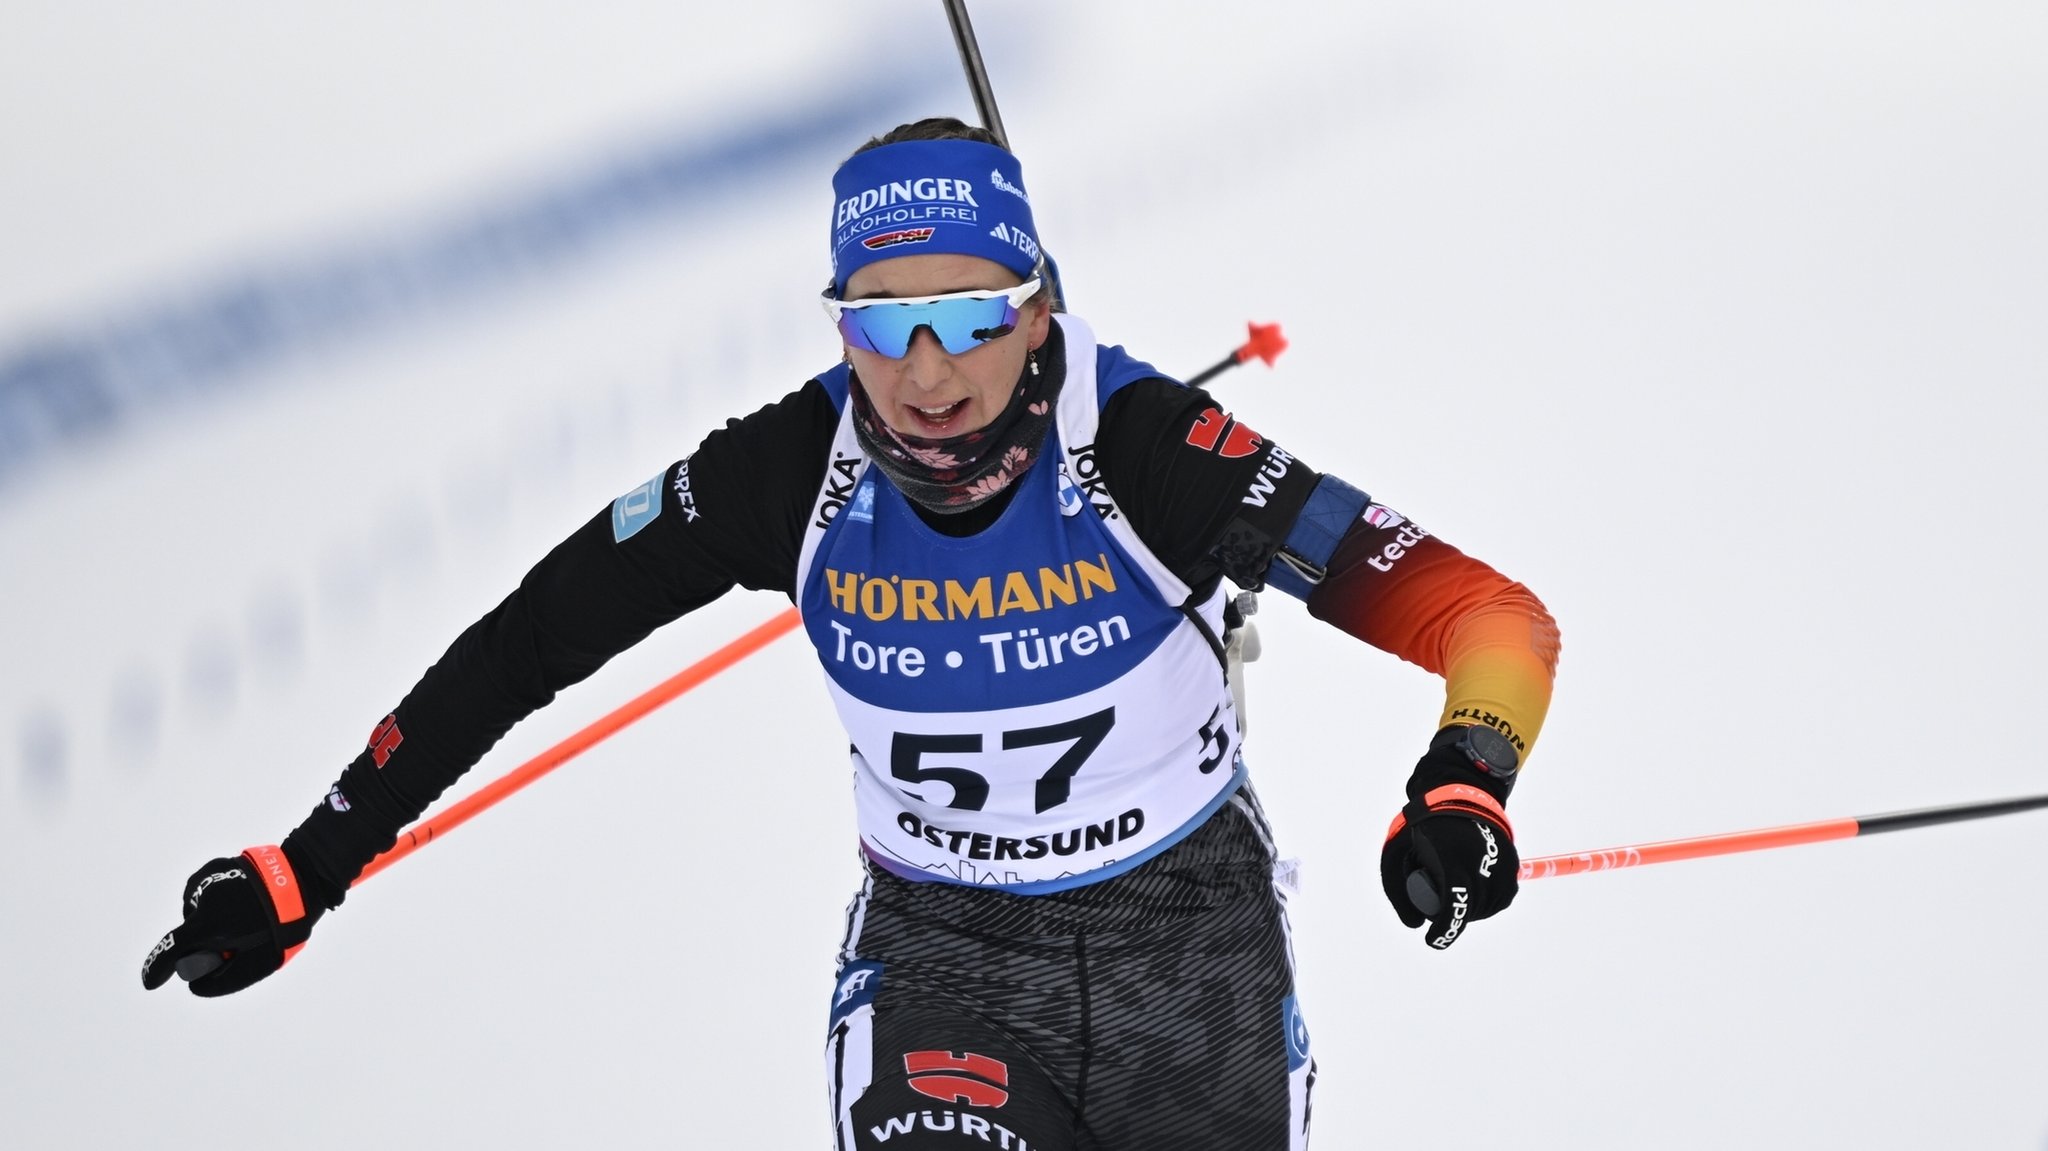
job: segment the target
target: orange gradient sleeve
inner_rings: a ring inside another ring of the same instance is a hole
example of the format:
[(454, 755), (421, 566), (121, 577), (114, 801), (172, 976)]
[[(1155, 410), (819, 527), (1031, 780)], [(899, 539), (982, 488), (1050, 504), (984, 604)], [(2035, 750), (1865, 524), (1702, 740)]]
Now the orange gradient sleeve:
[(1528, 589), (1375, 504), (1341, 543), (1324, 580), (1307, 599), (1311, 614), (1372, 645), (1446, 678), (1446, 702), (1438, 724), (1484, 723), (1512, 739), (1525, 760), (1539, 733), (1550, 701), (1560, 642), (1558, 627), (1545, 606)]

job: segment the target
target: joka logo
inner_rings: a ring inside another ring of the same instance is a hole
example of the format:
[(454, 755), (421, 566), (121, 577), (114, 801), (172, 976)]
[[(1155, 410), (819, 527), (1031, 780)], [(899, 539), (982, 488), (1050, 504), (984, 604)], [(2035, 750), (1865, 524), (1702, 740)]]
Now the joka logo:
[(1230, 415), (1212, 407), (1205, 410), (1188, 432), (1186, 441), (1189, 445), (1205, 451), (1214, 451), (1226, 458), (1241, 458), (1251, 455), (1261, 447), (1264, 439), (1251, 429), (1235, 421)]
[(1072, 470), (1072, 482), (1077, 483), (1100, 518), (1107, 520), (1119, 518), (1119, 513), (1096, 459), (1096, 444), (1090, 443), (1067, 451), (1068, 460), (1064, 461), (1061, 474), (1065, 479), (1069, 465)]
[(818, 504), (812, 526), (823, 530), (852, 498), (861, 466), (861, 457), (843, 455), (836, 452), (827, 474), (823, 496)]
[(902, 244), (921, 243), (927, 241), (933, 236), (935, 229), (930, 227), (905, 229), (879, 234), (862, 241), (864, 247), (874, 250)]
[(1001, 1108), (1009, 1097), (1006, 1064), (991, 1057), (970, 1053), (956, 1055), (947, 1051), (919, 1051), (906, 1053), (904, 1063), (910, 1086), (922, 1094), (949, 1103), (960, 1102), (971, 1106)]

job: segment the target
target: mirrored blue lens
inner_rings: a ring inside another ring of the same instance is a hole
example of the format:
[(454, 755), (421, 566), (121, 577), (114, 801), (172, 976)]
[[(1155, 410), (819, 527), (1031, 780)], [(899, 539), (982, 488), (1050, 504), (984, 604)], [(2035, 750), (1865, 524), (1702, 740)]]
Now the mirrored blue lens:
[(950, 299), (911, 304), (879, 303), (841, 311), (838, 321), (839, 332), (848, 344), (892, 358), (906, 356), (913, 336), (918, 327), (928, 327), (949, 354), (960, 354), (1014, 329), (1018, 314), (1005, 297), (989, 299)]

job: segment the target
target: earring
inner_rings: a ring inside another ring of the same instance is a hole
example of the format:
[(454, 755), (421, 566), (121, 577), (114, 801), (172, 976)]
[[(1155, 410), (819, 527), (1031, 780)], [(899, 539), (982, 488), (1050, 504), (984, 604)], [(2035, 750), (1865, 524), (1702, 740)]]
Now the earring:
[(1035, 348), (1027, 353), (1028, 366), (1032, 376), (1037, 378), (1040, 374), (1040, 368), (1036, 357)]

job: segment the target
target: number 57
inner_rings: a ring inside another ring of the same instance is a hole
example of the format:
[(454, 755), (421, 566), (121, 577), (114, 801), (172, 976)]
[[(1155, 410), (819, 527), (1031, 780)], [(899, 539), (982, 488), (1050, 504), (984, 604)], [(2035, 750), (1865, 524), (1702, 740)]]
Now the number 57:
[[(1042, 813), (1069, 800), (1072, 779), (1111, 731), (1115, 722), (1115, 708), (1111, 707), (1080, 718), (1051, 725), (1003, 732), (1002, 748), (1008, 750), (1072, 742), (1035, 784), (1035, 811)], [(954, 766), (923, 766), (923, 756), (941, 754), (975, 754), (983, 751), (983, 737), (979, 734), (926, 734), (897, 732), (893, 737), (890, 755), (891, 776), (910, 783), (936, 781), (950, 785), (953, 795), (948, 807), (965, 810), (983, 810), (990, 789), (986, 777), (967, 768)], [(925, 797), (907, 787), (900, 789), (913, 798), (925, 802)]]

